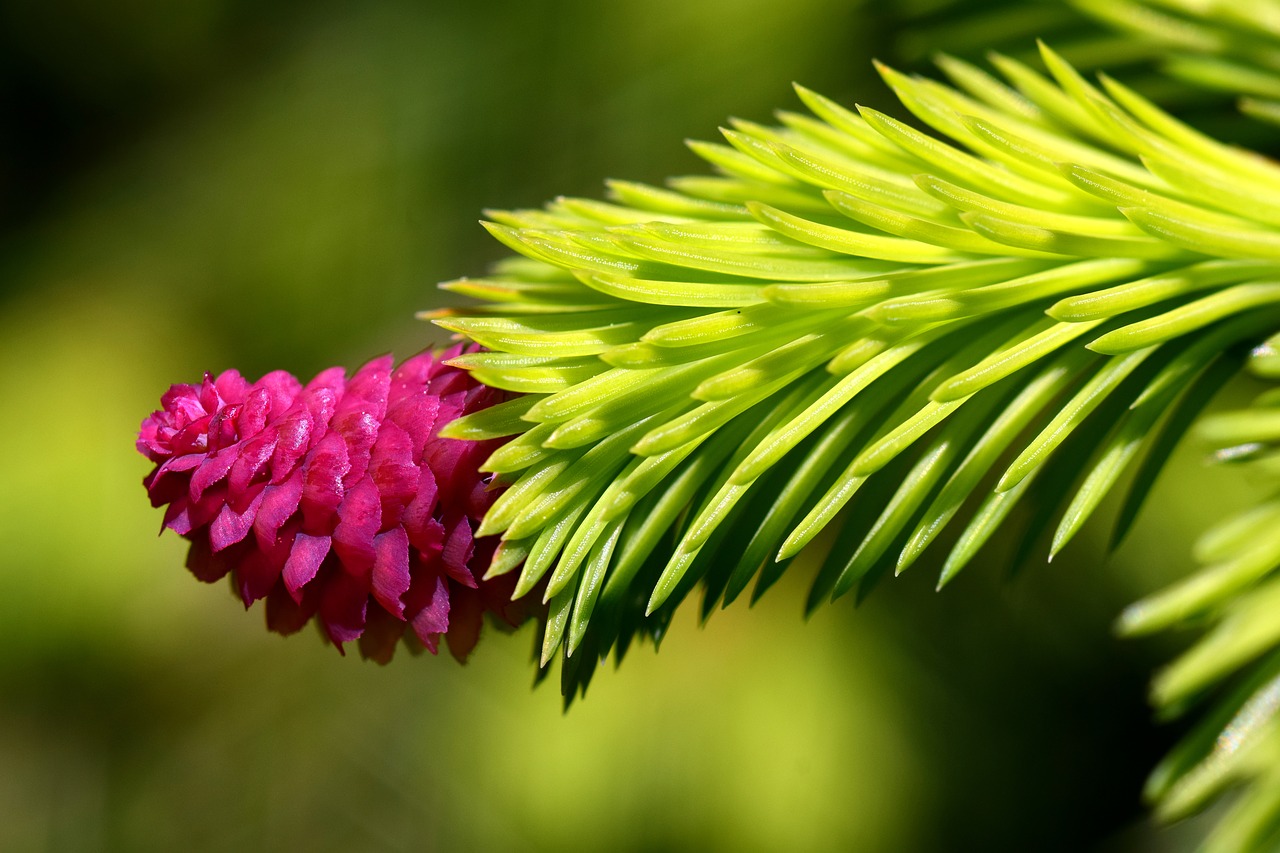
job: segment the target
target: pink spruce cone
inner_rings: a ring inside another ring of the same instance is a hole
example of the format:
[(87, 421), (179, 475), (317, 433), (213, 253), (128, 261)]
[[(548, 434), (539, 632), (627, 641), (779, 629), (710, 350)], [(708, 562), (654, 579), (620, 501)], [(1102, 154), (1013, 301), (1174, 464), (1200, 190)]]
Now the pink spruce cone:
[(167, 505), (163, 525), (192, 541), (187, 567), (200, 579), (211, 583), (229, 574), (246, 607), (265, 597), (268, 628), (285, 634), (297, 631), (313, 616), (335, 646), (358, 639), (361, 655), (386, 663), (401, 638), (436, 652), (441, 634), (460, 660), (473, 648), (486, 610), (513, 626), (532, 614), (532, 601), (510, 602), (514, 576), (481, 580), (496, 543), (472, 535), (495, 497), (478, 468), (495, 444), (439, 438), (441, 425), (502, 400), (502, 393), (478, 384), (466, 373), (442, 363), (464, 350), (457, 346), (437, 358), (424, 352), (394, 368), (390, 355), (367, 363), (348, 380), (342, 367), (325, 370), (304, 386), (288, 372), (276, 371), (251, 384), (234, 370), (206, 376), (202, 385), (173, 385), (161, 399), (162, 407), (143, 421), (136, 447), (158, 466), (143, 480), (154, 506)]

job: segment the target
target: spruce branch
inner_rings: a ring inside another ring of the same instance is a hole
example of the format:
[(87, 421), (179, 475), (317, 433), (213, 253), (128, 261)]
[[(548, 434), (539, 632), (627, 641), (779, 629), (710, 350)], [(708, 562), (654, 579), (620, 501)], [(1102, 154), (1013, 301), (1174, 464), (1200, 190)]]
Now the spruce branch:
[[(853, 592), (862, 597), (885, 575), (908, 570), (930, 548), (949, 544), (938, 584), (950, 583), (1027, 498), (1042, 503), (1022, 541), (1052, 527), (1050, 557), (1065, 547), (1131, 469), (1112, 543), (1128, 530), (1173, 446), (1252, 346), (1280, 327), (1280, 168), (1260, 156), (1206, 137), (1106, 74), (1094, 85), (1048, 47), (1041, 50), (1048, 76), (1010, 57), (996, 59), (1003, 84), (954, 59), (941, 64), (962, 90), (880, 66), (881, 74), (908, 111), (932, 134), (872, 109), (851, 110), (799, 86), (797, 92), (814, 117), (782, 112), (775, 128), (736, 120), (721, 143), (689, 144), (717, 173), (672, 179), (665, 188), (613, 181), (610, 202), (562, 198), (542, 209), (491, 213), (487, 228), (519, 256), (499, 264), (491, 277), (446, 285), (489, 304), (431, 314), (436, 323), (489, 348), (453, 360), (489, 385), (527, 395), (453, 423), (446, 434), (469, 439), (509, 438), (484, 466), (508, 485), (478, 531), (503, 537), (489, 576), (518, 571), (517, 595), (543, 584), (549, 609), (538, 654), (544, 667), (559, 653), (566, 696), (585, 690), (597, 661), (641, 636), (660, 638), (676, 605), (701, 585), (703, 613), (767, 590), (829, 527), (836, 531), (814, 578), (808, 607)], [(1280, 641), (1265, 617), (1280, 549), (1260, 531), (1277, 511), (1268, 505), (1206, 538), (1211, 569), (1126, 613), (1125, 630), (1147, 632), (1209, 615), (1221, 625), (1157, 681), (1156, 700), (1175, 705), (1243, 668), (1251, 690), (1234, 692), (1205, 725), (1218, 733), (1233, 713), (1259, 719), (1278, 662), (1250, 665)], [(1153, 777), (1151, 790), (1171, 815), (1202, 801), (1232, 774), (1262, 778), (1243, 805), (1261, 828), (1275, 816), (1280, 781), (1243, 758), (1216, 776), (1204, 767), (1228, 766), (1201, 732)], [(1271, 466), (1265, 404), (1204, 427), (1220, 437), (1237, 425)], [(1254, 741), (1272, 742), (1268, 722)]]
[[(525, 555), (519, 590), (548, 577), (547, 600), (575, 593), (568, 654), (586, 634), (600, 580), (606, 589), (657, 553), (663, 563), (646, 606), (649, 613), (682, 596), (709, 568), (703, 554), (714, 535), (736, 544), (716, 548), (717, 562), (742, 562), (717, 593), (731, 601), (769, 557), (785, 562), (807, 546), (888, 463), (905, 454), (916, 463), (850, 555), (833, 551), (818, 580), (838, 596), (870, 577), (881, 559), (900, 571), (910, 566), (1000, 460), (1007, 461), (945, 563), (943, 583), (963, 568), (1070, 437), (1092, 424), (1095, 456), (1054, 537), (1054, 552), (1066, 544), (1154, 434), (1163, 414), (1233, 341), (1256, 339), (1280, 319), (1278, 213), (1258, 188), (1280, 188), (1280, 169), (1202, 136), (1109, 77), (1097, 88), (1045, 48), (1053, 83), (1012, 59), (1003, 63), (1026, 105), (1016, 114), (929, 80), (880, 69), (907, 109), (955, 145), (873, 110), (849, 111), (805, 89), (799, 94), (822, 122), (784, 114), (781, 128), (736, 121), (726, 145), (694, 144), (721, 176), (673, 180), (669, 189), (613, 184), (614, 205), (563, 199), (543, 210), (493, 214), (492, 233), (525, 256), (489, 279), (450, 285), (495, 303), (489, 310), (435, 320), (493, 350), (457, 360), (493, 386), (538, 394), (511, 404), (514, 418), (497, 409), (451, 427), (455, 436), (494, 437), (520, 434), (486, 464), (511, 484), (481, 527)], [(668, 548), (627, 521), (637, 501), (678, 482), (685, 499), (661, 502), (680, 537)], [(1098, 409), (1121, 397), (1126, 405), (1114, 430), (1096, 428)], [(548, 659), (565, 638), (552, 626), (543, 649)], [(618, 542), (626, 561), (616, 565), (599, 549)]]

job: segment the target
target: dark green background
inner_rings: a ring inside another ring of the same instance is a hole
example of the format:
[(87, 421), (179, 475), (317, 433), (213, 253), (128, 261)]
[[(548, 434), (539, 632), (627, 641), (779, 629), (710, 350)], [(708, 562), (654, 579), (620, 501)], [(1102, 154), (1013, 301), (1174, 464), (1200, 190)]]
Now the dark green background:
[(483, 208), (532, 206), (559, 194), (601, 195), (605, 177), (650, 181), (703, 168), (679, 140), (711, 137), (730, 114), (767, 122), (773, 107), (797, 108), (792, 79), (847, 102), (887, 103), (867, 59), (896, 55), (888, 16), (843, 0), (625, 0), (540, 3), (253, 3), (248, 0), (0, 2), (0, 453), (0, 626), (0, 850), (975, 850), (1180, 849), (1189, 831), (1153, 837), (1137, 801), (1142, 777), (1178, 729), (1153, 725), (1143, 698), (1147, 676), (1171, 648), (1114, 640), (1108, 626), (1122, 605), (1185, 570), (1191, 534), (1243, 499), (1200, 469), (1194, 447), (1166, 481), (1159, 502), (1117, 560), (1085, 540), (1052, 565), (1008, 579), (998, 563), (1006, 542), (939, 597), (927, 564), (881, 590), (858, 611), (846, 600), (802, 622), (803, 567), (753, 611), (738, 605), (700, 629), (686, 612), (659, 655), (640, 648), (565, 716), (553, 687), (531, 691), (530, 634), (488, 636), (469, 665), (404, 655), (385, 669), (339, 656), (309, 633), (285, 641), (262, 630), (263, 617), (185, 573), (181, 540), (162, 536), (139, 482), (148, 465), (131, 450), (138, 423), (168, 385), (236, 365), (252, 377), (279, 366), (304, 375), (392, 350), (403, 357), (440, 339), (412, 313), (442, 303), (433, 283), (482, 270), (504, 252), (475, 224)]

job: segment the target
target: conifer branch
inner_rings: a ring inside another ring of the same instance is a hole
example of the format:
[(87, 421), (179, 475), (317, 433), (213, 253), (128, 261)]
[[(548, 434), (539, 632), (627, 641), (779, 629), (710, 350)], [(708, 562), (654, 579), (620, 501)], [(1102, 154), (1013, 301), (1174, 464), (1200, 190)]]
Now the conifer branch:
[[(807, 606), (854, 592), (861, 598), (887, 574), (905, 572), (930, 548), (946, 548), (938, 586), (951, 582), (1030, 495), (1044, 505), (1020, 537), (1028, 544), (1052, 526), (1051, 556), (1064, 548), (1132, 469), (1112, 543), (1124, 537), (1174, 444), (1250, 348), (1280, 327), (1280, 166), (1207, 137), (1104, 74), (1095, 85), (1046, 47), (1047, 75), (1008, 57), (996, 61), (1005, 83), (950, 58), (942, 66), (965, 91), (882, 67), (881, 74), (903, 104), (933, 135), (873, 109), (850, 110), (800, 86), (796, 90), (814, 118), (783, 112), (775, 128), (736, 120), (721, 143), (690, 143), (718, 174), (672, 179), (665, 188), (613, 182), (610, 203), (562, 198), (543, 209), (490, 213), (489, 230), (520, 256), (499, 264), (492, 277), (448, 284), (489, 306), (434, 314), (435, 322), (489, 348), (453, 360), (492, 386), (529, 395), (455, 422), (451, 436), (511, 439), (485, 463), (509, 487), (486, 516), (480, 533), (503, 536), (489, 576), (518, 571), (517, 595), (544, 583), (549, 610), (538, 655), (544, 666), (559, 652), (566, 696), (585, 689), (597, 661), (640, 636), (661, 637), (676, 605), (701, 585), (703, 615), (751, 591), (758, 598), (830, 527), (838, 532), (821, 557)], [(1272, 694), (1280, 635), (1265, 619), (1280, 547), (1261, 534), (1277, 511), (1270, 504), (1206, 537), (1201, 556), (1214, 567), (1125, 614), (1124, 629), (1138, 633), (1217, 613), (1222, 624), (1156, 682), (1157, 701), (1177, 704), (1250, 663), (1249, 691), (1236, 690), (1223, 707), (1254, 721)], [(1232, 765), (1202, 732), (1153, 776), (1151, 791), (1172, 815), (1201, 802), (1232, 774), (1266, 779), (1240, 808), (1269, 821), (1280, 796), (1280, 777), (1241, 759)], [(1243, 430), (1253, 459), (1274, 440), (1268, 404), (1205, 423), (1219, 443)], [(1267, 722), (1252, 740), (1280, 743)], [(1205, 725), (1221, 732), (1222, 710)]]

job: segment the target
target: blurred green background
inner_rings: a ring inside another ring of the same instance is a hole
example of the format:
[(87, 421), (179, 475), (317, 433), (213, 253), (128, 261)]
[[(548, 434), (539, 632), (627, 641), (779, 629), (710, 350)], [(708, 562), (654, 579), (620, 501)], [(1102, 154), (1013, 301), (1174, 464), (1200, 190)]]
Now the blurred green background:
[(1153, 724), (1143, 696), (1148, 675), (1171, 648), (1114, 640), (1108, 626), (1122, 605), (1185, 570), (1192, 533), (1245, 499), (1188, 450), (1128, 547), (1107, 563), (1099, 545), (1084, 541), (1060, 561), (1008, 579), (995, 552), (939, 597), (926, 565), (882, 589), (857, 611), (847, 600), (802, 622), (803, 571), (754, 609), (734, 607), (700, 628), (689, 611), (658, 654), (638, 648), (565, 716), (553, 685), (531, 691), (530, 633), (487, 636), (470, 664), (404, 655), (385, 668), (338, 656), (309, 633), (285, 641), (262, 630), (263, 617), (186, 574), (181, 539), (155, 536), (160, 520), (138, 484), (149, 466), (131, 449), (138, 424), (167, 386), (235, 365), (253, 378), (277, 366), (304, 375), (392, 350), (402, 357), (440, 340), (411, 314), (441, 303), (433, 283), (482, 270), (504, 253), (476, 223), (483, 208), (532, 206), (561, 193), (600, 196), (604, 177), (649, 181), (702, 168), (679, 140), (712, 137), (729, 114), (766, 122), (773, 107), (797, 108), (792, 79), (846, 101), (886, 102), (866, 60), (895, 55), (890, 15), (843, 0), (644, 0), (456, 3), (10, 0), (0, 3), (0, 393), (4, 402), (0, 549), (0, 850), (1080, 850), (1182, 850), (1196, 826), (1158, 835), (1143, 819), (1138, 794), (1143, 776), (1179, 729)]

